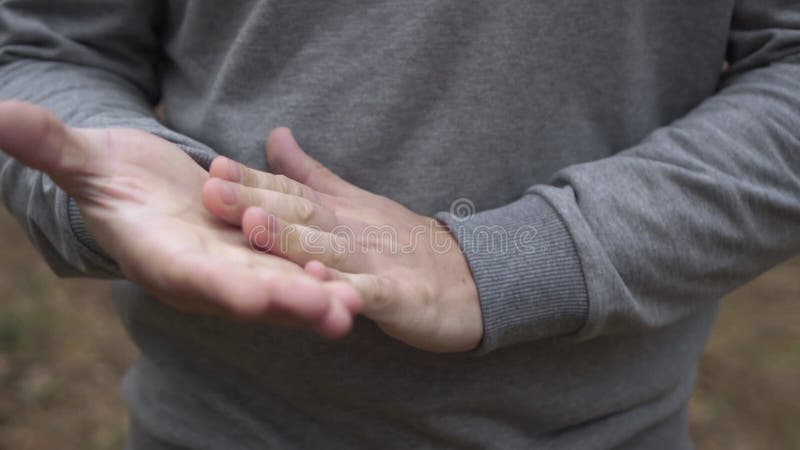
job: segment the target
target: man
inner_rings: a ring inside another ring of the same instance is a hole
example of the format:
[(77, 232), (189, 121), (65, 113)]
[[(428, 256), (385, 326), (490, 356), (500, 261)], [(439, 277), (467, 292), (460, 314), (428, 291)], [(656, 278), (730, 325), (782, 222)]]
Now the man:
[[(0, 145), (9, 155), (2, 168), (2, 197), (55, 271), (63, 275), (127, 277), (114, 290), (121, 317), (143, 354), (124, 380), (132, 424), (129, 448), (457, 448), (690, 449), (685, 416), (695, 365), (714, 317), (717, 299), (800, 249), (794, 226), (800, 218), (800, 4), (777, 0), (714, 0), (703, 2), (533, 2), (253, 0), (229, 3), (176, 1), (19, 0), (0, 5), (0, 98), (26, 100), (0, 106)], [(158, 100), (166, 106), (164, 125), (151, 113)]]

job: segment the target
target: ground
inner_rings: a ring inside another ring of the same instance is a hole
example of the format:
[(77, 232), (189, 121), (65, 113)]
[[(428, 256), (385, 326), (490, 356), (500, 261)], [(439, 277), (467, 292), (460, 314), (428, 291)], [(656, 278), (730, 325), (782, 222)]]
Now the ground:
[[(123, 331), (108, 302), (108, 284), (96, 281), (57, 279), (37, 255), (16, 224), (0, 209), (0, 400), (0, 450), (106, 450), (122, 448), (126, 432), (126, 415), (120, 395), (120, 380), (136, 352)], [(769, 272), (727, 298), (701, 364), (697, 389), (691, 403), (691, 431), (699, 450), (729, 450), (800, 449), (800, 278), (800, 259), (795, 259)]]

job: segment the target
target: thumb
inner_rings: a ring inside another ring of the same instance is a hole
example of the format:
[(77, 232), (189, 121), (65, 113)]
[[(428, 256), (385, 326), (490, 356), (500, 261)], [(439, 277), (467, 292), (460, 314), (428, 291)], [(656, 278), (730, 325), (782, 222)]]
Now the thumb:
[(288, 128), (283, 127), (272, 130), (267, 141), (267, 160), (273, 171), (284, 175), (308, 186), (317, 191), (337, 196), (351, 196), (358, 195), (361, 190), (340, 178), (327, 168), (304, 152), (296, 141)]
[(32, 104), (14, 101), (12, 102), (0, 102), (0, 150), (27, 166), (45, 172), (58, 184), (66, 190), (71, 183), (71, 179), (80, 174), (89, 159), (91, 148), (85, 138), (66, 126), (56, 117), (46, 109)]

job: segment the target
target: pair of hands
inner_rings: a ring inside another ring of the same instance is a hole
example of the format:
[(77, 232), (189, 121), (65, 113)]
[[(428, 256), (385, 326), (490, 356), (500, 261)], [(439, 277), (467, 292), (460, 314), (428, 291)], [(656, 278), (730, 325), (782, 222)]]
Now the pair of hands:
[(480, 342), (483, 332), (477, 291), (464, 256), (446, 228), (434, 219), (418, 215), (390, 199), (369, 193), (344, 181), (302, 151), (287, 128), (275, 129), (267, 140), (267, 158), (276, 175), (251, 169), (222, 156), (215, 160), (207, 173), (174, 144), (142, 131), (127, 129), (69, 129), (45, 109), (22, 102), (0, 103), (0, 148), (23, 164), (48, 174), (79, 206), (87, 227), (100, 246), (118, 263), (124, 275), (173, 307), (190, 313), (213, 314), (235, 319), (309, 328), (328, 338), (341, 337), (351, 329), (355, 314), (364, 314), (389, 335), (423, 350), (448, 352), (473, 350)]

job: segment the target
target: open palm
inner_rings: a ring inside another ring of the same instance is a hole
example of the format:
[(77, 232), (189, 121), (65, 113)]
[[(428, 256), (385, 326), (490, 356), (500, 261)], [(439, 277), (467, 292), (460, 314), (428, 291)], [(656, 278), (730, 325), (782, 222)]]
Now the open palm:
[(209, 174), (175, 145), (145, 132), (129, 129), (89, 130), (68, 128), (46, 110), (29, 104), (10, 102), (0, 104), (0, 148), (25, 165), (45, 172), (78, 203), (87, 228), (100, 246), (118, 263), (124, 275), (174, 307), (189, 312), (221, 315), (232, 318), (311, 327), (321, 334), (334, 337), (347, 333), (352, 324), (352, 317), (361, 308), (359, 296), (353, 288), (342, 282), (321, 282), (305, 274), (301, 267), (284, 259), (253, 251), (239, 231), (209, 214), (202, 205), (200, 192)]

